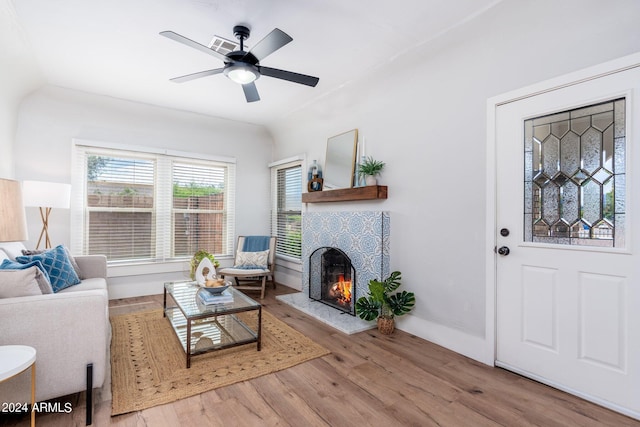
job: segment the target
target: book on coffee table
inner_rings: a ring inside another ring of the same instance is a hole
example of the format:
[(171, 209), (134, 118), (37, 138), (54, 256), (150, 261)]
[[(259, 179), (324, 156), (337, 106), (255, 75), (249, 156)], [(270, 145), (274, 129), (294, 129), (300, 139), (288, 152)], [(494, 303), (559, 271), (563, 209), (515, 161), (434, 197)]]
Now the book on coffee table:
[(206, 305), (233, 302), (233, 296), (230, 291), (226, 290), (219, 294), (215, 295), (205, 290), (201, 290), (198, 292), (198, 296), (201, 302)]

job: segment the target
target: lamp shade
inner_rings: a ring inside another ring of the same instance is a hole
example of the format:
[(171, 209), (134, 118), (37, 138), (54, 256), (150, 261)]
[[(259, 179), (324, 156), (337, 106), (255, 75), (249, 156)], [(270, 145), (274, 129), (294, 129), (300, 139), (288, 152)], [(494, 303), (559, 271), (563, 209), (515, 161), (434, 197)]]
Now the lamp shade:
[(0, 179), (0, 242), (25, 241), (28, 239), (27, 227), (21, 188), (20, 182), (6, 179)]
[(24, 206), (29, 207), (63, 208), (68, 209), (70, 206), (70, 197), (71, 185), (69, 184), (38, 181), (23, 181), (23, 190)]

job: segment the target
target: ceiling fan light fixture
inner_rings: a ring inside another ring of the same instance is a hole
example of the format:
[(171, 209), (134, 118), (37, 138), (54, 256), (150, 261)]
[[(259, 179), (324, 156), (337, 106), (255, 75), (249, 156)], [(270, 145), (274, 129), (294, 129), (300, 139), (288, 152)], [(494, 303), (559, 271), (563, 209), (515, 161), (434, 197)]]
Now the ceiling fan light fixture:
[(233, 32), (239, 41), (239, 50), (228, 50), (233, 43), (218, 37), (212, 42), (211, 46), (206, 46), (172, 31), (161, 31), (160, 35), (212, 56), (224, 62), (224, 67), (197, 72), (170, 79), (172, 82), (181, 83), (200, 78), (223, 73), (232, 81), (242, 86), (245, 98), (249, 102), (259, 101), (260, 97), (254, 81), (263, 75), (269, 77), (313, 87), (317, 85), (319, 78), (284, 70), (261, 66), (260, 61), (294, 40), (280, 29), (275, 28), (248, 51), (245, 51), (244, 41), (250, 36), (250, 29), (243, 25), (236, 25)]
[(251, 83), (255, 81), (260, 75), (256, 68), (250, 64), (236, 62), (227, 66), (224, 71), (224, 73), (228, 78), (236, 83), (243, 85)]

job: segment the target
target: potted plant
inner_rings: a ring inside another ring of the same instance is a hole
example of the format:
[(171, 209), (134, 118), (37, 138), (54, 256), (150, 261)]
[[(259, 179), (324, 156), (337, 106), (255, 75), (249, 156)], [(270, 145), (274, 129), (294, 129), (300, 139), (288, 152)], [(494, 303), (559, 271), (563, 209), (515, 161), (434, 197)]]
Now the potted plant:
[(359, 167), (358, 171), (360, 176), (364, 176), (365, 178), (366, 185), (376, 185), (377, 181), (376, 176), (380, 174), (384, 167), (385, 163), (374, 159), (370, 156), (364, 158), (364, 161), (358, 165)]
[(369, 289), (368, 295), (359, 298), (356, 302), (355, 308), (358, 316), (364, 320), (370, 321), (377, 319), (378, 330), (383, 334), (387, 335), (392, 333), (394, 329), (394, 316), (400, 316), (409, 313), (413, 308), (415, 304), (415, 296), (413, 292), (402, 291), (393, 293), (400, 285), (401, 273), (395, 270), (388, 278), (381, 282), (376, 280), (370, 280), (368, 285)]
[(191, 280), (195, 280), (195, 272), (203, 258), (207, 257), (209, 259), (216, 269), (219, 267), (219, 262), (215, 259), (214, 255), (204, 250), (198, 250), (190, 260), (190, 276)]

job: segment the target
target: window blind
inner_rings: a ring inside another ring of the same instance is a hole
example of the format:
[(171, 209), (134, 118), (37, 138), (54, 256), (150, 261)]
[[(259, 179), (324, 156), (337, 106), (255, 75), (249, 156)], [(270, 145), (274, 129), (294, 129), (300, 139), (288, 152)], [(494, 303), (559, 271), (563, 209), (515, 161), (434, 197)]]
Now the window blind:
[(155, 235), (154, 200), (154, 181), (156, 166), (154, 159), (114, 154), (107, 155), (90, 154), (86, 158), (87, 165), (86, 228), (88, 236), (86, 254), (105, 254), (109, 260), (136, 259), (149, 259), (154, 257)]
[(207, 160), (155, 153), (144, 153), (95, 147), (77, 146), (74, 162), (74, 185), (82, 191), (75, 203), (78, 213), (73, 216), (76, 226), (72, 227), (72, 247), (74, 253), (91, 254), (105, 254), (109, 262), (160, 262), (173, 259), (189, 259), (197, 250), (204, 249), (218, 256), (233, 255), (235, 187), (235, 163)]
[(276, 255), (299, 260), (301, 259), (301, 242), (302, 232), (301, 228), (302, 220), (301, 216), (302, 170), (301, 162), (288, 163), (290, 164), (280, 165), (272, 168), (273, 196), (272, 234), (277, 236)]
[(222, 254), (226, 238), (225, 195), (225, 184), (226, 168), (221, 166), (203, 165), (180, 162), (174, 162), (172, 169), (173, 180), (172, 185), (172, 221), (174, 242), (173, 246), (174, 256), (189, 256), (202, 249), (215, 254)]

